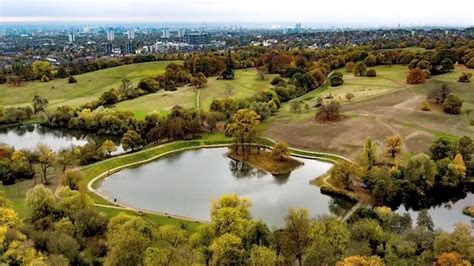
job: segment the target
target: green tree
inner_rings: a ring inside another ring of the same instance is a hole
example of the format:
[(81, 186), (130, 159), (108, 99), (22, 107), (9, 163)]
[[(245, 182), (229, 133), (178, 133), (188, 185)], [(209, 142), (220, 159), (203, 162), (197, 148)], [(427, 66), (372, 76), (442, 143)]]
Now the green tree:
[(52, 71), (53, 69), (50, 63), (46, 61), (34, 61), (32, 65), (32, 70), (34, 74), (37, 79), (41, 78), (42, 76), (46, 76), (49, 78), (53, 77), (52, 76)]
[(122, 144), (124, 150), (130, 150), (134, 151), (140, 149), (143, 145), (144, 144), (143, 140), (139, 134), (136, 131), (132, 130), (128, 130), (123, 136), (121, 140), (121, 144)]
[(240, 198), (235, 194), (231, 194), (229, 195), (223, 195), (217, 200), (212, 201), (211, 212), (211, 223), (214, 229), (215, 235), (219, 236), (226, 233), (230, 233), (235, 235), (240, 236), (245, 233), (246, 230), (251, 223), (251, 218), (250, 209), (251, 203), (248, 199), (244, 198)]
[(276, 265), (277, 255), (275, 251), (267, 247), (261, 246), (254, 246), (250, 251), (250, 258), (249, 265), (254, 266), (263, 266)]
[(364, 144), (362, 154), (362, 161), (365, 165), (368, 170), (370, 170), (376, 163), (377, 158), (376, 153), (376, 147), (375, 143), (373, 143), (371, 139), (367, 139)]
[(206, 76), (202, 73), (198, 73), (197, 76), (193, 77), (191, 81), (191, 85), (198, 89), (206, 86), (207, 82), (208, 82)]
[(464, 161), (468, 161), (472, 159), (472, 155), (474, 152), (474, 144), (471, 138), (467, 136), (463, 136), (463, 137), (459, 139), (457, 147), (459, 151), (460, 154), (464, 160)]
[(460, 114), (463, 103), (463, 101), (459, 96), (451, 94), (451, 95), (447, 96), (449, 97), (444, 101), (443, 105), (443, 109), (445, 113), (452, 114)]
[(53, 192), (42, 185), (38, 185), (33, 188), (27, 191), (26, 196), (26, 204), (29, 210), (31, 220), (34, 221), (53, 215), (57, 211), (57, 206), (55, 198)]
[(219, 237), (214, 240), (210, 247), (213, 255), (212, 256), (213, 264), (218, 265), (241, 265), (245, 264), (244, 251), (241, 239), (237, 236), (230, 233), (225, 233)]
[(104, 154), (105, 155), (110, 157), (114, 151), (115, 152), (117, 149), (117, 147), (113, 141), (108, 139), (103, 142), (100, 148), (100, 149)]
[(306, 250), (310, 244), (310, 223), (307, 210), (303, 209), (290, 209), (289, 212), (285, 218), (285, 227), (283, 235), (283, 239), (284, 247), (287, 251), (290, 254), (296, 258), (300, 266), (302, 265), (303, 256)]
[(35, 114), (39, 112), (41, 112), (45, 111), (46, 108), (49, 103), (48, 100), (37, 95), (35, 95), (32, 102), (33, 102), (33, 110)]
[(455, 147), (454, 145), (448, 138), (444, 137), (440, 137), (435, 140), (431, 144), (429, 149), (431, 154), (431, 158), (436, 161), (447, 157), (452, 159), (455, 151)]
[(279, 142), (275, 144), (272, 151), (273, 156), (281, 158), (280, 159), (280, 161), (282, 161), (287, 157), (291, 155), (291, 153), (289, 149), (288, 144), (284, 142)]
[(437, 172), (436, 164), (434, 162), (429, 156), (421, 152), (420, 154), (413, 156), (408, 163), (404, 170), (404, 176), (405, 180), (409, 182), (408, 184), (411, 190), (415, 192), (419, 195), (425, 195), (426, 191), (434, 186), (435, 180), (435, 176)]
[(367, 70), (367, 66), (362, 62), (357, 62), (354, 66), (354, 71), (353, 69), (354, 76), (365, 76)]
[(45, 184), (49, 184), (50, 182), (47, 171), (52, 167), (56, 165), (57, 159), (56, 155), (52, 149), (48, 146), (41, 143), (37, 145), (35, 152), (37, 156), (37, 162), (41, 171), (42, 175), (42, 183)]
[(432, 219), (430, 215), (426, 209), (419, 211), (417, 219), (416, 224), (418, 227), (423, 228), (430, 231), (434, 231), (434, 224)]
[(331, 171), (331, 179), (340, 187), (344, 189), (354, 189), (354, 184), (361, 181), (361, 177), (363, 176), (363, 169), (357, 164), (352, 162), (344, 161), (334, 166)]
[[(234, 139), (234, 143), (241, 148), (242, 153), (245, 155), (245, 145), (253, 141), (257, 133), (256, 128), (260, 122), (260, 116), (256, 112), (249, 109), (241, 109), (232, 115), (231, 121), (226, 127), (226, 135), (230, 135)], [(250, 154), (250, 149), (248, 149), (248, 153)]]

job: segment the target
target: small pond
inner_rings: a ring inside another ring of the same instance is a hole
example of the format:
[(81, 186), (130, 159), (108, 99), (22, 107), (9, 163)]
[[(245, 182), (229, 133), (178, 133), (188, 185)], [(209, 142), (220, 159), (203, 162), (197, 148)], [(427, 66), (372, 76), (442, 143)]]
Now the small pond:
[(307, 208), (311, 217), (324, 214), (337, 213), (343, 213), (353, 205), (343, 200), (334, 199), (321, 193), (318, 187), (310, 184), (310, 180), (326, 172), (331, 168), (331, 164), (309, 159), (299, 159), (305, 164), (286, 176), (274, 176), (270, 174), (253, 168), (246, 164), (229, 159), (226, 155), (228, 148), (215, 148), (194, 150), (172, 154), (161, 159), (135, 168), (127, 169), (112, 175), (103, 181), (98, 189), (102, 193), (108, 197), (133, 207), (184, 216), (202, 220), (209, 220), (209, 213), (211, 200), (219, 198), (222, 194), (236, 193), (240, 196), (249, 198), (252, 202), (251, 212), (254, 218), (263, 220), (270, 226), (283, 226), (284, 218), (290, 208)]
[[(452, 231), (456, 223), (462, 223), (474, 226), (474, 219), (462, 213), (464, 207), (474, 204), (474, 194), (470, 193), (464, 199), (456, 201), (455, 203), (448, 203), (442, 204), (438, 206), (431, 207), (428, 211), (434, 223), (436, 229), (440, 228), (447, 231)], [(415, 223), (418, 216), (418, 211), (411, 210), (407, 210), (405, 207), (401, 206), (396, 212), (400, 214), (409, 213), (414, 223)]]
[[(90, 141), (94, 141), (100, 143), (107, 139), (112, 139), (118, 146), (121, 140), (116, 137), (105, 136), (87, 133), (79, 131), (63, 129), (49, 128), (39, 125), (32, 124), (30, 125), (25, 125), (13, 127), (0, 128), (0, 143), (4, 143), (17, 149), (34, 149), (40, 142), (49, 146), (56, 152), (62, 148), (66, 148), (72, 145), (84, 145)], [(114, 154), (118, 154), (123, 153), (123, 149), (120, 146)]]

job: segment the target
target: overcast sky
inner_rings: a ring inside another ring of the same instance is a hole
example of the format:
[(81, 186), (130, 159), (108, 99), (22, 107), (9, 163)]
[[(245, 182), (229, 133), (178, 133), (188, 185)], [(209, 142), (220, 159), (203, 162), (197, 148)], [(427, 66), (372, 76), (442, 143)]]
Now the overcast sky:
[(73, 0), (0, 0), (0, 22), (48, 22), (55, 21), (62, 22), (66, 21), (77, 22), (119, 22), (123, 23), (142, 22), (166, 23), (171, 22), (207, 23), (224, 22), (261, 23), (289, 23), (302, 22), (306, 25), (365, 26), (397, 26), (399, 16), (402, 26), (425, 25), (441, 25), (470, 26), (474, 25), (474, 0), (453, 0), (449, 1), (433, 0), (395, 0), (389, 1), (375, 0), (244, 0)]

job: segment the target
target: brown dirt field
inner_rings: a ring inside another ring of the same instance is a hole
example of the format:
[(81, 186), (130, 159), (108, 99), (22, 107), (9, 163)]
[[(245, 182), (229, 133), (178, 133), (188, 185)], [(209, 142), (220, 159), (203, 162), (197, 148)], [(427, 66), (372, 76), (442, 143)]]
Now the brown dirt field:
[[(433, 106), (431, 112), (420, 111), (421, 102), (426, 98), (426, 88), (410, 88), (364, 101), (343, 105), (342, 111), (346, 118), (338, 122), (316, 122), (313, 117), (302, 120), (293, 116), (284, 116), (271, 123), (265, 133), (270, 137), (279, 141), (285, 141), (292, 146), (307, 149), (331, 152), (350, 157), (355, 157), (366, 139), (371, 138), (378, 144), (380, 152), (382, 152), (385, 137), (392, 135), (400, 135), (405, 143), (401, 151), (410, 153), (426, 152), (431, 142), (436, 135), (443, 134), (458, 136), (466, 135), (474, 137), (474, 127), (469, 124), (474, 117), (471, 111), (465, 111), (460, 115), (454, 116), (443, 113), (440, 107)], [(473, 87), (461, 88), (468, 91), (462, 91), (466, 104), (470, 104), (471, 98), (466, 99), (464, 94), (472, 95)], [(453, 89), (453, 93), (460, 92)]]

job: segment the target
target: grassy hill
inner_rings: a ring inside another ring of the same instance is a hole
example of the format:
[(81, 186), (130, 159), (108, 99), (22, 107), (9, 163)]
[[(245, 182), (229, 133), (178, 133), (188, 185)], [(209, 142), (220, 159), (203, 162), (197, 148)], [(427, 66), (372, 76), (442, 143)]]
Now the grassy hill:
[(236, 98), (242, 98), (252, 96), (255, 92), (264, 90), (270, 87), (270, 82), (275, 75), (266, 75), (264, 80), (259, 80), (255, 69), (235, 70), (235, 80), (219, 80), (215, 77), (208, 78), (208, 85), (200, 89), (198, 94), (196, 88), (188, 86), (180, 88), (176, 91), (161, 91), (131, 100), (118, 103), (115, 108), (119, 110), (128, 111), (132, 111), (137, 118), (143, 118), (147, 114), (154, 111), (164, 114), (168, 113), (174, 105), (179, 105), (186, 107), (195, 107), (199, 106), (202, 110), (208, 110), (211, 103), (214, 99), (221, 99), (229, 97)]
[(37, 94), (49, 100), (50, 104), (49, 107), (54, 108), (61, 105), (69, 105), (75, 107), (98, 98), (103, 92), (111, 88), (118, 87), (122, 79), (128, 79), (135, 83), (145, 77), (163, 74), (167, 65), (171, 63), (180, 63), (180, 61), (162, 61), (160, 62), (154, 62), (126, 65), (83, 74), (75, 76), (78, 82), (74, 84), (69, 84), (67, 79), (58, 79), (45, 83), (37, 81), (29, 82), (25, 85), (19, 87), (15, 87), (9, 84), (0, 85), (0, 106), (6, 106), (30, 104), (35, 94)]

